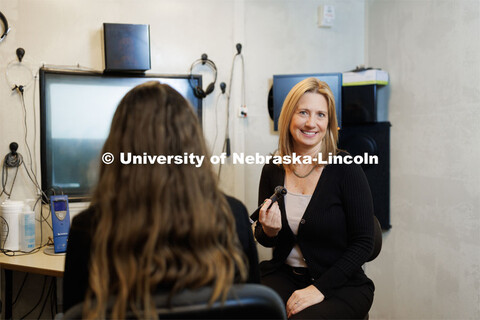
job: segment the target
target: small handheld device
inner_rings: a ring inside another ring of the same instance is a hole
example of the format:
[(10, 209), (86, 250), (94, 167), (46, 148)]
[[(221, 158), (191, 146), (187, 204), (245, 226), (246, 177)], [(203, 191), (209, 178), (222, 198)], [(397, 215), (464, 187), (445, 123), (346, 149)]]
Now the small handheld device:
[[(269, 210), (273, 204), (274, 203), (279, 200), (285, 195), (287, 194), (287, 190), (285, 187), (281, 186), (277, 186), (276, 188), (275, 186), (274, 194), (268, 199), (273, 200), (268, 208)], [(262, 203), (250, 216), (250, 223), (252, 224), (259, 219), (259, 212), (264, 203)]]
[(70, 218), (68, 202), (68, 196), (64, 195), (54, 195), (50, 197), (50, 204), (52, 215), (52, 222), (54, 245), (54, 253), (62, 253), (66, 252), (68, 237), (69, 230), (70, 226)]

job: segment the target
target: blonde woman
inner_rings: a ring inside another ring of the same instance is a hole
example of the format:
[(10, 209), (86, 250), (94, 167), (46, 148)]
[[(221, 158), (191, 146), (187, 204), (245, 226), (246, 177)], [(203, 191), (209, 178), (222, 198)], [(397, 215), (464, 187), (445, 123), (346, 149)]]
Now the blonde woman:
[[(109, 135), (101, 153), (110, 152), (116, 157), (114, 163), (101, 166), (99, 181), (93, 195), (91, 207), (74, 218), (70, 232), (66, 258), (64, 282), (64, 310), (84, 300), (84, 318), (125, 318), (128, 312), (133, 312), (140, 318), (156, 318), (152, 297), (157, 291), (167, 292), (173, 295), (184, 289), (191, 289), (207, 286), (213, 287), (211, 301), (221, 299), (236, 280), (245, 279), (247, 275), (246, 262), (237, 235), (237, 229), (250, 264), (249, 278), (253, 283), (256, 277), (257, 259), (255, 247), (245, 208), (240, 202), (221, 193), (208, 160), (198, 167), (193, 164), (123, 164), (118, 160), (121, 152), (137, 155), (181, 155), (187, 154), (208, 155), (201, 129), (191, 106), (180, 94), (167, 85), (156, 82), (148, 82), (132, 89), (121, 101), (114, 115)], [(114, 296), (114, 303), (111, 310), (107, 312), (107, 299)]]
[(268, 164), (263, 167), (259, 190), (259, 204), (269, 196), (277, 185), (284, 185), (289, 190), (285, 198), (267, 210), (270, 200), (265, 203), (260, 211), (259, 220), (255, 228), (255, 236), (262, 245), (274, 248), (272, 260), (260, 263), (262, 282), (278, 292), (286, 304), (288, 318), (339, 319), (363, 319), (367, 315), (373, 300), (374, 285), (361, 268), (370, 256), (373, 248), (373, 203), (368, 183), (361, 167), (357, 165), (324, 165), (329, 155), (344, 155), (337, 148), (338, 135), (334, 96), (327, 84), (315, 78), (308, 78), (295, 85), (286, 97), (279, 120), (279, 140), (278, 155), (283, 157), (295, 154), (303, 159), (311, 158), (312, 162), (279, 165)]

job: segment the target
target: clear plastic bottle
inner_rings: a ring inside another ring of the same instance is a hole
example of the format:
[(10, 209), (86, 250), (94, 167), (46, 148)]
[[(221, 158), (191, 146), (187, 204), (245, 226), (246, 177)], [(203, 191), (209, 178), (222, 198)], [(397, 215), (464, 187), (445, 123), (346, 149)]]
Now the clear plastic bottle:
[(21, 226), (21, 234), (20, 249), (27, 252), (33, 250), (35, 247), (35, 212), (27, 205), (25, 205), (22, 212), (21, 221), (20, 228)]
[(2, 229), (2, 233), (0, 247), (6, 250), (10, 250), (14, 251), (19, 250), (20, 234), (20, 218), (24, 205), (23, 201), (7, 200), (1, 204), (1, 213), (3, 218), (1, 221)]

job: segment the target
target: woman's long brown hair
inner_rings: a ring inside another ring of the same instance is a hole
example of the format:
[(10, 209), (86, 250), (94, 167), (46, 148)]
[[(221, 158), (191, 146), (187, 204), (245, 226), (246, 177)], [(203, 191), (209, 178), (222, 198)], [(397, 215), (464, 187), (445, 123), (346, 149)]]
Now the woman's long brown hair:
[[(235, 223), (224, 195), (220, 191), (210, 163), (202, 131), (191, 106), (180, 94), (167, 85), (149, 81), (132, 89), (121, 101), (113, 118), (109, 135), (101, 153), (110, 152), (116, 157), (114, 163), (101, 166), (99, 181), (92, 199), (92, 204), (98, 213), (98, 224), (92, 243), (91, 261), (89, 268), (89, 286), (84, 307), (84, 316), (88, 318), (125, 318), (128, 310), (141, 318), (157, 318), (152, 297), (156, 289), (163, 288), (172, 295), (186, 288), (192, 289), (208, 285), (214, 288), (209, 302), (224, 298), (233, 283), (236, 271), (244, 279), (246, 274), (245, 265), (236, 234)], [(191, 164), (121, 164), (120, 152), (136, 155), (176, 155), (193, 154), (206, 156), (202, 166), (198, 168)], [(115, 297), (111, 310), (107, 311), (107, 301), (111, 296)]]

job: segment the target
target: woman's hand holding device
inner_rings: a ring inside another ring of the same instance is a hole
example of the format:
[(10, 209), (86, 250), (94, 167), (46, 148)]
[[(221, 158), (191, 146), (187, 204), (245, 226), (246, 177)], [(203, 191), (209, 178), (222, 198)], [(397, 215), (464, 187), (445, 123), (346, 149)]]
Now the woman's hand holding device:
[(273, 200), (267, 199), (264, 203), (260, 210), (259, 217), (259, 221), (262, 225), (263, 230), (268, 237), (275, 237), (282, 228), (281, 216), (279, 207), (277, 202), (273, 203), (273, 205), (268, 209)]

